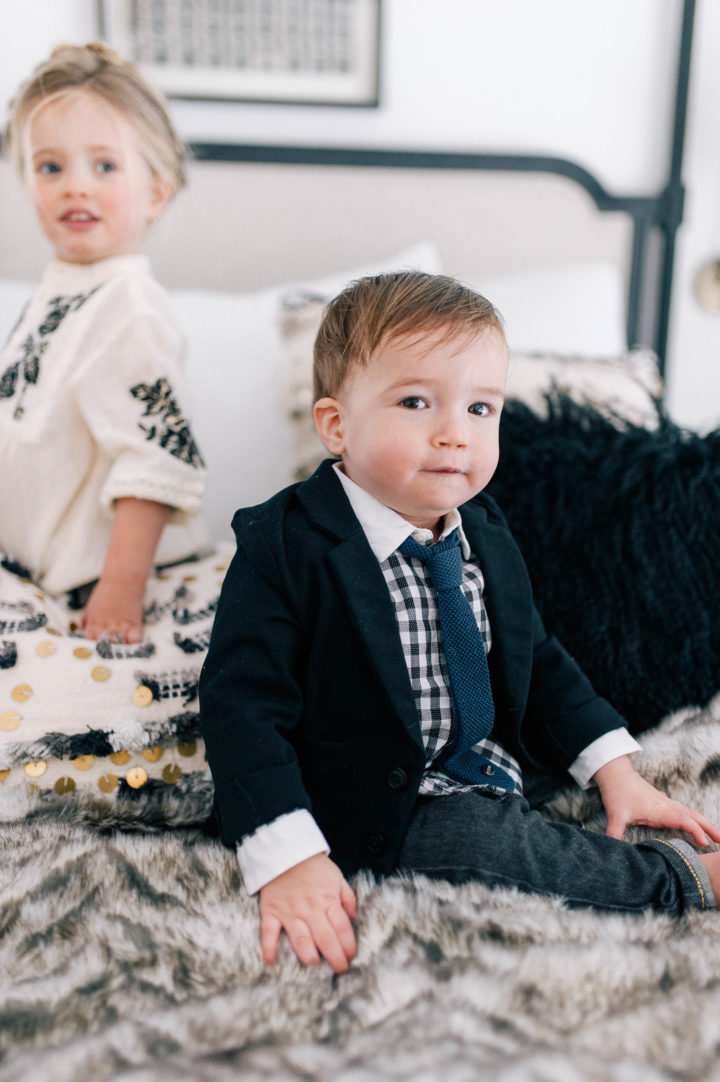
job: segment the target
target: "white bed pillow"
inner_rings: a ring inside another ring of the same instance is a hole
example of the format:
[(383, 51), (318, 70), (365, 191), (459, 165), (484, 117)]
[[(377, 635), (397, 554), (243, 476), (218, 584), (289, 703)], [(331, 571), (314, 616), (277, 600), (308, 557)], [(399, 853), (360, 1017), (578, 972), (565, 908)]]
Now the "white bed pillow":
[(170, 295), (174, 311), (187, 340), (189, 394), (195, 435), (208, 466), (205, 514), (212, 538), (231, 537), (230, 522), (235, 509), (265, 500), (293, 479), (294, 437), (288, 418), (284, 344), (281, 323), (284, 300), (290, 295), (304, 294), (329, 300), (353, 278), (398, 269), (414, 268), (436, 273), (441, 269), (438, 248), (430, 243), (421, 243), (371, 265), (343, 270), (306, 282), (291, 282), (253, 293), (218, 293), (180, 290)]
[(536, 268), (511, 274), (473, 277), (466, 280), (469, 285), (488, 298), (504, 317), (509, 344), (514, 351), (546, 351), (562, 354), (615, 357), (627, 350), (625, 323), (625, 284), (617, 268), (604, 262), (588, 262)]

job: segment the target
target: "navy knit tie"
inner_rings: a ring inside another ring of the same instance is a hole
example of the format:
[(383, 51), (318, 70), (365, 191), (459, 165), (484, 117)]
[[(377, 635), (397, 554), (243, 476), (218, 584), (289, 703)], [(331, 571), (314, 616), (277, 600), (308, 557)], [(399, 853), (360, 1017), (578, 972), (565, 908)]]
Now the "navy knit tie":
[(429, 546), (421, 544), (410, 537), (398, 548), (403, 555), (420, 560), (426, 564), (429, 576), (437, 596), (437, 605), (452, 700), (454, 706), (457, 732), (446, 756), (440, 758), (444, 771), (464, 782), (498, 785), (502, 788), (512, 788), (512, 783), (502, 769), (493, 769), (486, 758), (470, 749), (489, 735), (493, 727), (494, 709), (486, 654), (481, 633), (471, 606), (462, 591), (462, 561), (457, 530), (454, 530), (445, 540)]

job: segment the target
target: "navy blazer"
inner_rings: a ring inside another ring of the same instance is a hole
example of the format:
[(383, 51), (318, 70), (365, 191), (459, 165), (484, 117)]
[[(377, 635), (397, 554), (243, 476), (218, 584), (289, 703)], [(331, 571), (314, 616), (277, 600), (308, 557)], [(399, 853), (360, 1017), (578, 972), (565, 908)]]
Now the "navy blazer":
[[(329, 459), (305, 482), (289, 487), (262, 505), (238, 511), (233, 520), (238, 548), (226, 577), (200, 682), (201, 724), (215, 786), (215, 815), (223, 841), (230, 845), (284, 813), (303, 807), (310, 810), (331, 845), (331, 856), (348, 875), (364, 866), (381, 875), (396, 865), (423, 774), (425, 758), (415, 702), (403, 654), (394, 608), (380, 567)], [(589, 743), (625, 722), (595, 691), (565, 650), (546, 632), (534, 606), (528, 572), (496, 503), (483, 493), (461, 508), (463, 528), (485, 576), (485, 599), (494, 641), (488, 659), (496, 713), (493, 736), (524, 765), (547, 771), (565, 770)]]

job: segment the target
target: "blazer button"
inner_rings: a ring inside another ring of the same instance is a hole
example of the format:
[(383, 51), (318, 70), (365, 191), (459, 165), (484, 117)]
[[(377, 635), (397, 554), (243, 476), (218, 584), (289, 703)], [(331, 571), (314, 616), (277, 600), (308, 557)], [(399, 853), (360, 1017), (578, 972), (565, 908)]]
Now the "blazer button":
[(386, 780), (389, 787), (394, 790), (399, 790), (403, 789), (407, 786), (408, 780), (406, 772), (401, 767), (394, 767), (387, 775)]
[(495, 772), (495, 768), (489, 763), (484, 763), (481, 768), (481, 773), (486, 776), (492, 776)]
[(386, 842), (384, 835), (380, 833), (371, 833), (366, 840), (367, 849), (370, 854), (376, 856), (380, 855), (385, 852)]

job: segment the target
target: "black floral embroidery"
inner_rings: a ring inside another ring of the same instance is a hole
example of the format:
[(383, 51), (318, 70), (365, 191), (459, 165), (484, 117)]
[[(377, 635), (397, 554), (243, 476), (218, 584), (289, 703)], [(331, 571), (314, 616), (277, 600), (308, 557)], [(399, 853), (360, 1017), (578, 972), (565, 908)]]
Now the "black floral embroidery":
[(171, 387), (167, 379), (161, 377), (152, 384), (140, 383), (130, 388), (131, 394), (146, 405), (142, 417), (153, 419), (145, 424), (139, 422), (139, 427), (145, 434), (146, 439), (155, 441), (167, 451), (193, 467), (202, 467), (204, 463), (198, 447), (194, 440), (189, 425), (173, 395)]
[(0, 398), (10, 398), (14, 394), (20, 367), (20, 362), (16, 362), (7, 368), (0, 378)]
[(50, 298), (47, 311), (35, 333), (28, 334), (21, 346), (21, 356), (7, 367), (0, 377), (0, 399), (9, 399), (18, 396), (13, 415), (17, 421), (24, 415), (23, 401), (28, 387), (36, 385), (39, 381), (41, 369), (41, 360), (49, 344), (49, 336), (55, 332), (69, 312), (78, 310), (96, 291), (98, 287), (86, 293)]
[(0, 567), (21, 578), (25, 578), (30, 579), (32, 576), (30, 570), (16, 560), (9, 556), (2, 554), (0, 557)]

